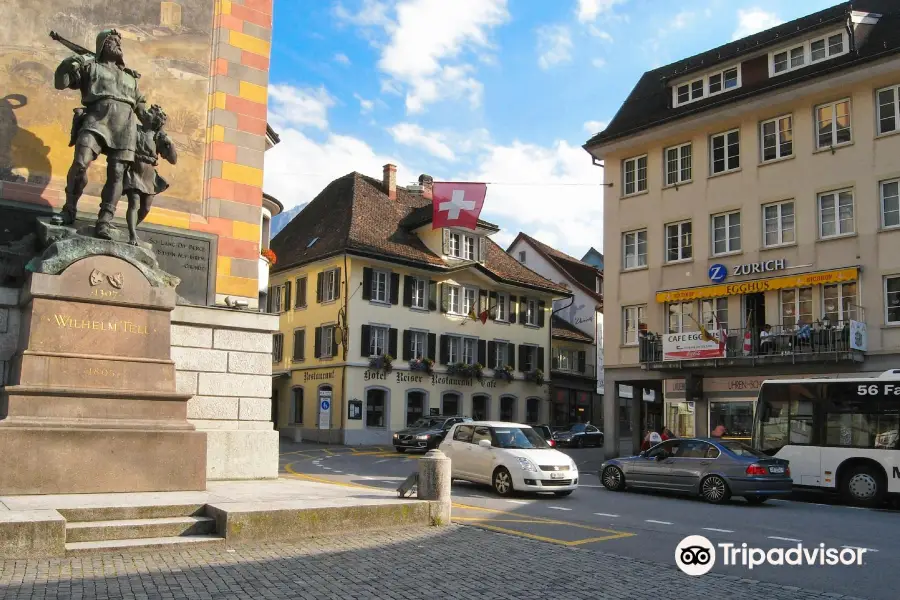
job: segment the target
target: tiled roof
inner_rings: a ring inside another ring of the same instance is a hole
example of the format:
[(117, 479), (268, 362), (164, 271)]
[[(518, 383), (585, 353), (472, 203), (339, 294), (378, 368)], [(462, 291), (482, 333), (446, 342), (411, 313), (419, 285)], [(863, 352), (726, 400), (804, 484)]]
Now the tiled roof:
[[(632, 135), (649, 128), (702, 112), (712, 108), (765, 93), (823, 75), (846, 69), (900, 52), (900, 3), (895, 0), (853, 0), (820, 11), (662, 67), (644, 73), (606, 129), (592, 137), (583, 147), (588, 148)], [(766, 77), (755, 83), (675, 108), (671, 108), (672, 98), (668, 86), (672, 80), (694, 72), (705, 71), (766, 49), (770, 50), (790, 40), (827, 26), (833, 27), (845, 24), (851, 11), (867, 11), (883, 15), (860, 47), (840, 57), (824, 61), (771, 78)]]
[(553, 338), (593, 344), (594, 338), (582, 331), (572, 324), (558, 316), (554, 315), (551, 320), (551, 334)]
[(602, 271), (591, 265), (551, 247), (522, 232), (520, 232), (509, 248), (513, 247), (519, 240), (525, 241), (546, 259), (554, 264), (586, 293), (590, 295), (602, 305), (603, 299), (602, 295), (596, 292), (596, 277), (603, 277)]
[[(431, 206), (432, 201), (398, 186), (395, 200), (391, 200), (383, 190), (382, 181), (354, 172), (331, 182), (270, 243), (278, 261), (272, 273), (279, 272), (344, 252), (398, 261), (422, 268), (445, 271), (459, 267), (459, 263), (450, 264), (427, 248), (415, 233), (407, 218), (413, 213)], [(471, 263), (471, 267), (479, 270), (497, 281), (568, 295), (566, 288), (544, 278), (522, 265), (487, 237), (485, 264)]]

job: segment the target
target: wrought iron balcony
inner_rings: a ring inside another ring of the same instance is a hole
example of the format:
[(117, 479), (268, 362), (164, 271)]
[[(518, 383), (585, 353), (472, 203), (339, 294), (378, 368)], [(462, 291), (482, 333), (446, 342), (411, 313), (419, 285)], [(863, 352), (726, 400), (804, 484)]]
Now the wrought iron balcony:
[(851, 330), (858, 336), (860, 324), (852, 325), (849, 321), (836, 323), (826, 328), (819, 325), (794, 326), (771, 326), (767, 330), (739, 328), (708, 332), (714, 339), (707, 342), (702, 351), (685, 350), (674, 351), (675, 344), (666, 342), (667, 335), (648, 333), (639, 337), (639, 360), (644, 370), (667, 370), (691, 367), (734, 366), (839, 362), (864, 362), (866, 343), (865, 337), (851, 341)]

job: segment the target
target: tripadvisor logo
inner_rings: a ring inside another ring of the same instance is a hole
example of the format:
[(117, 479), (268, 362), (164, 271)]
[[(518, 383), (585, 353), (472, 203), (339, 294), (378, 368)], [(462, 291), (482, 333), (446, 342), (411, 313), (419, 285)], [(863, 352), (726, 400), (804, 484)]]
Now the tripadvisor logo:
[(816, 547), (805, 547), (801, 544), (786, 548), (776, 548), (766, 549), (751, 547), (746, 544), (718, 543), (718, 549), (704, 536), (693, 535), (685, 538), (676, 546), (675, 555), (676, 564), (681, 571), (691, 576), (699, 576), (708, 573), (716, 563), (718, 553), (722, 566), (744, 566), (750, 570), (761, 565), (778, 566), (810, 566), (863, 565), (863, 556), (868, 550), (864, 548), (827, 548), (823, 542)]

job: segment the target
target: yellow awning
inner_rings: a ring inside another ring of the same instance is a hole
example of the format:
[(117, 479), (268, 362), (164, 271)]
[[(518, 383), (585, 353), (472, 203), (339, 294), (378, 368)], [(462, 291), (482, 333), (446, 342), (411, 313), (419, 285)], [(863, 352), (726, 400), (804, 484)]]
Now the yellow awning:
[(783, 289), (807, 287), (854, 281), (858, 279), (858, 267), (811, 273), (750, 281), (720, 284), (695, 288), (657, 292), (656, 299), (657, 303), (680, 302), (735, 295), (741, 295)]

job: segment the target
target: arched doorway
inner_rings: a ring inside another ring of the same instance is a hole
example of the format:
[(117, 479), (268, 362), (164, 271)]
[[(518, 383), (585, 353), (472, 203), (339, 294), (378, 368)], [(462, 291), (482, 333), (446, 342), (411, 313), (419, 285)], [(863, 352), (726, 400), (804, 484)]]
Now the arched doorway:
[(473, 420), (480, 421), (489, 420), (490, 398), (487, 394), (478, 394), (473, 396), (472, 401), (472, 416)]
[(416, 421), (426, 415), (427, 411), (427, 393), (422, 390), (408, 390), (406, 400), (406, 425), (409, 426)]
[(516, 397), (512, 396), (503, 396), (500, 400), (500, 420), (511, 422), (517, 420)]
[(442, 407), (441, 414), (445, 416), (461, 416), (460, 413), (462, 401), (462, 397), (460, 393), (456, 392), (445, 392), (442, 397)]

